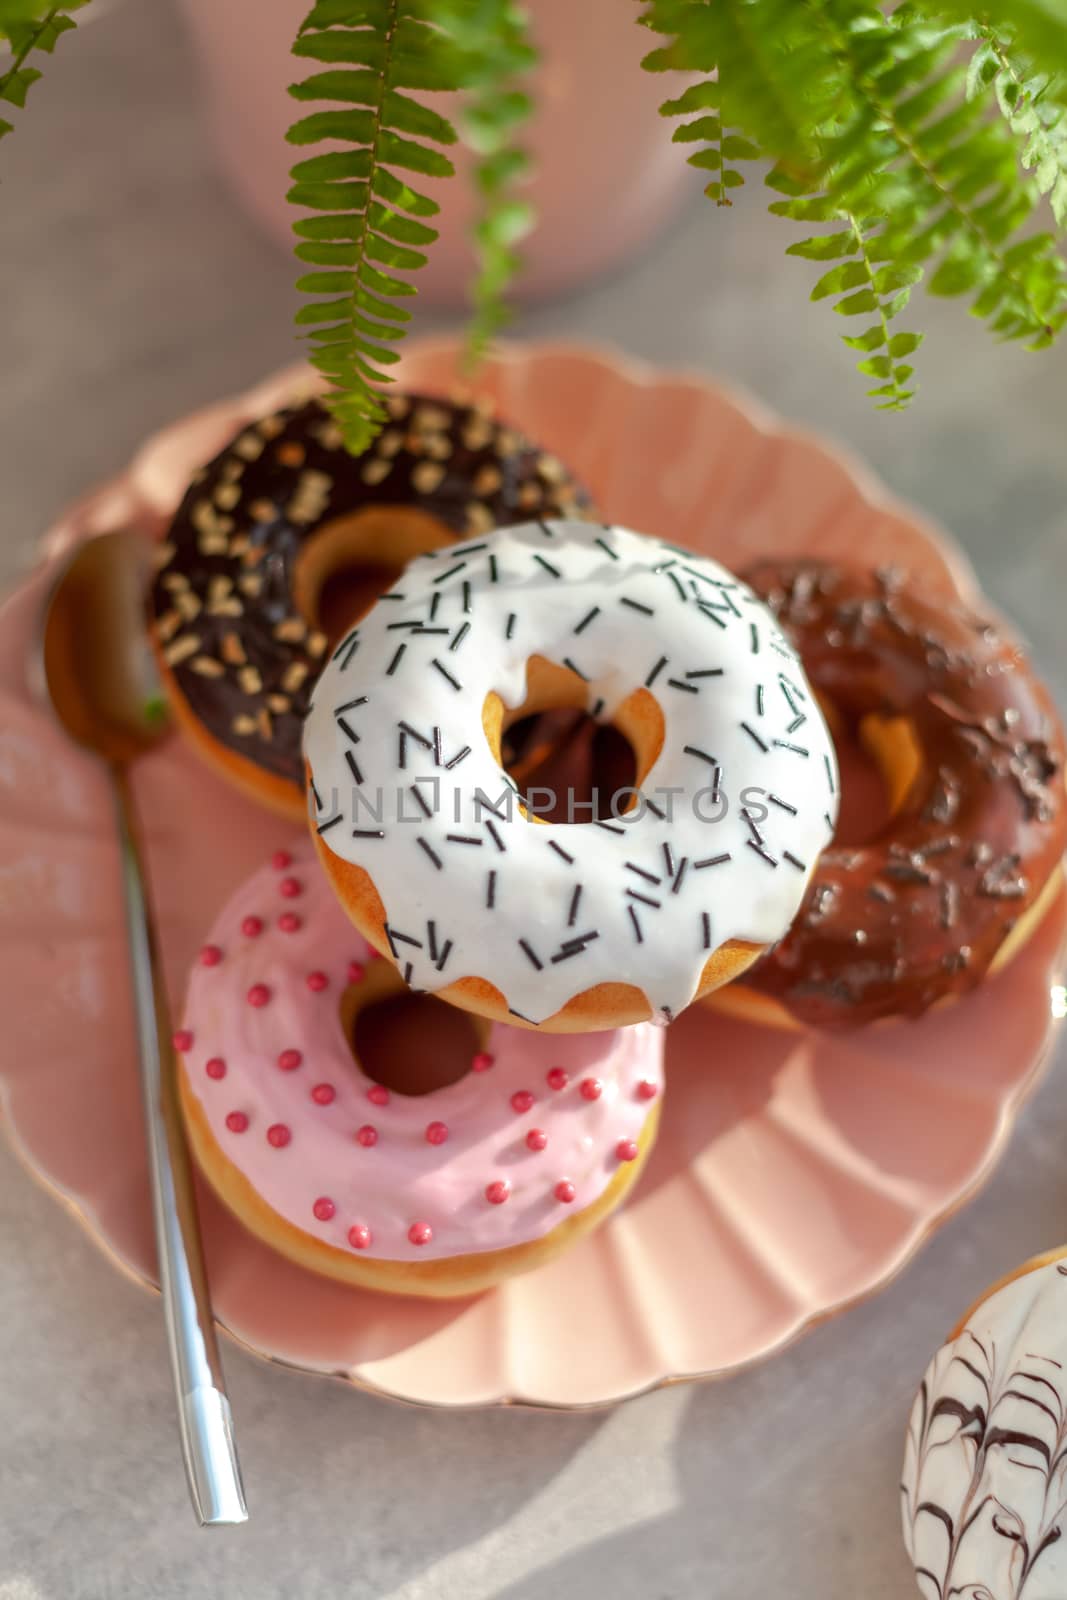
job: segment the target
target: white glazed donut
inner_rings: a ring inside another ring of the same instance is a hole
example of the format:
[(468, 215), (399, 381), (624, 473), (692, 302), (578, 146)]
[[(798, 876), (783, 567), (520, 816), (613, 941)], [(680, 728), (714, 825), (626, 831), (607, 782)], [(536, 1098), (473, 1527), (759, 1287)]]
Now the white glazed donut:
[(970, 1600), (1062, 1600), (1067, 1593), (1067, 1541), (1062, 1538), (1067, 1510), (1067, 1260), (1062, 1250), (1033, 1261), (988, 1293), (934, 1358), (924, 1378), (910, 1419), (901, 1488), (905, 1540), (922, 1594), (930, 1600), (966, 1597)]
[(543, 1261), (588, 1231), (620, 1201), (635, 1180), (653, 1141), (662, 1087), (663, 1033), (651, 1026), (550, 1040), (528, 1030), (464, 1020), (481, 1044), (467, 1075), (429, 1093), (405, 1094), (371, 1080), (355, 1056), (350, 1034), (358, 1006), (406, 992), (398, 974), (355, 933), (308, 848), (295, 860), (284, 850), (243, 885), (217, 917), (190, 978), (178, 1046), (185, 1120), (198, 1161), (224, 1200), (253, 1232), (310, 1269), (368, 1286), (410, 1294), (467, 1294)]
[[(335, 889), (361, 931), (402, 969), (408, 982), (483, 1013), (566, 1031), (676, 1015), (691, 1001), (739, 972), (788, 929), (836, 818), (838, 783), (832, 740), (793, 651), (756, 595), (715, 562), (621, 528), (563, 521), (526, 524), (413, 561), (400, 581), (341, 642), (317, 683), (304, 733), (312, 825)], [(623, 730), (635, 750), (640, 795), (629, 812), (596, 822), (532, 824), (499, 760), (499, 733), (506, 714), (577, 703)]]

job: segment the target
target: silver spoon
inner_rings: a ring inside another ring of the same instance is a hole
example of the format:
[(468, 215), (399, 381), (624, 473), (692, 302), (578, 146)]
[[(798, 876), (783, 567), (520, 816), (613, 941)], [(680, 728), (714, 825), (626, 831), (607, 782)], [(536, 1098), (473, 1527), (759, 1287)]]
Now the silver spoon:
[(143, 537), (123, 529), (79, 543), (58, 575), (42, 613), (36, 650), (29, 664), (31, 688), (50, 708), (69, 736), (104, 762), (113, 786), (137, 1027), (159, 1273), (186, 1474), (195, 1511), (201, 1526), (246, 1522), (247, 1512), (205, 1273), (190, 1162), (180, 1120), (169, 1010), (155, 938), (129, 775), (130, 764), (169, 731), (145, 624), (144, 602), (149, 554)]

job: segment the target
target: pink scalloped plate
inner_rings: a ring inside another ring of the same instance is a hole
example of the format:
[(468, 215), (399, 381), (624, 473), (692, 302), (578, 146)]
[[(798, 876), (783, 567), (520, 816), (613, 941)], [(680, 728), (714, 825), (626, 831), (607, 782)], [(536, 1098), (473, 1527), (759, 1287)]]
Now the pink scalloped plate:
[[(570, 1408), (606, 1404), (670, 1381), (723, 1374), (777, 1351), (805, 1327), (880, 1288), (989, 1172), (1049, 1046), (1051, 988), (1064, 950), (1067, 898), (1063, 893), (1012, 966), (966, 1000), (921, 1022), (836, 1037), (780, 1034), (693, 1008), (670, 1029), (663, 1133), (643, 1181), (622, 1213), (554, 1264), (471, 1301), (436, 1303), (368, 1295), (306, 1274), (251, 1239), (205, 1190), (201, 1195), (214, 1306), (230, 1335), (262, 1356), (406, 1400), (445, 1406), (521, 1403)], [(7, 1127), (27, 1163), (75, 1212), (115, 1261), (149, 1286), (155, 1276), (114, 838), (102, 776), (52, 728), (24, 689), (24, 660), (49, 573), (47, 560), (8, 601), (0, 628), (0, 1004), (4, 1021), (0, 1066)], [(841, 455), (706, 381), (643, 369), (588, 348), (514, 347), (490, 361), (478, 384), (502, 412), (566, 458), (591, 486), (606, 516), (710, 552), (731, 566), (770, 552), (847, 555), (919, 570), (929, 590), (977, 594), (965, 559)], [(224, 898), (287, 831), (214, 778), (174, 739), (140, 765), (136, 777), (169, 981), (177, 997), (199, 938)], [(124, 474), (77, 505), (47, 539), (49, 553), (119, 519), (155, 529), (177, 502), (188, 475), (246, 421), (310, 385), (302, 368), (183, 421), (148, 442)], [(457, 350), (444, 341), (412, 347), (401, 381), (436, 390), (454, 386)]]

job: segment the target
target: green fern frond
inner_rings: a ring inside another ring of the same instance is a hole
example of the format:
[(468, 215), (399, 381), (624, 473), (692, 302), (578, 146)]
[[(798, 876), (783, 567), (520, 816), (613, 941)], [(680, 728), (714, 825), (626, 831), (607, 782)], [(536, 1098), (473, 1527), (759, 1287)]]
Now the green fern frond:
[[(1014, 136), (1002, 121), (988, 121), (982, 98), (964, 96), (966, 75), (957, 58), (966, 29), (955, 25), (935, 27), (908, 4), (875, 22), (870, 7), (820, 0), (817, 8), (829, 41), (853, 87), (852, 113), (824, 141), (822, 190), (838, 207), (880, 218), (876, 258), (900, 269), (920, 269), (932, 294), (970, 297), (972, 313), (988, 322), (996, 333), (1037, 348), (1047, 345), (1067, 320), (1067, 275), (1055, 240), (1049, 235), (1022, 235), (1039, 199), (1036, 186), (1019, 175)], [(840, 27), (841, 15), (850, 11), (853, 26)]]
[(1018, 142), (1022, 167), (1032, 172), (1038, 192), (1047, 197), (1057, 226), (1067, 226), (1067, 108), (1057, 96), (1064, 89), (1048, 71), (1038, 70), (1019, 50), (1015, 41), (994, 31), (988, 23), (979, 23), (974, 27), (978, 43), (970, 64), (967, 83), (971, 97), (993, 90), (999, 109)]
[(297, 258), (318, 269), (299, 278), (297, 288), (317, 298), (297, 312), (297, 324), (314, 345), (310, 360), (334, 385), (328, 403), (350, 450), (358, 454), (370, 443), (387, 414), (377, 391), (400, 356), (391, 346), (402, 337), (411, 311), (396, 303), (417, 292), (406, 275), (421, 267), (438, 232), (423, 219), (435, 215), (439, 206), (413, 186), (420, 178), (450, 176), (454, 167), (442, 150), (457, 140), (450, 121), (413, 99), (408, 90), (449, 90), (458, 86), (455, 51), (423, 18), (421, 0), (317, 0), (293, 45), (295, 55), (322, 63), (326, 69), (291, 87), (293, 98), (310, 103), (328, 102), (330, 109), (309, 112), (290, 128), (287, 138), (298, 147), (333, 140), (344, 147), (308, 157), (294, 166), (288, 200), (315, 213), (294, 223)]
[[(35, 53), (52, 53), (62, 35), (77, 26), (70, 13), (84, 8), (90, 0), (67, 0), (61, 4), (50, 5), (41, 0), (0, 0), (0, 41), (6, 41), (10, 48), (11, 62), (0, 73), (0, 101), (19, 109), (24, 109), (28, 91), (41, 76), (41, 71), (26, 64)], [(0, 117), (0, 138), (13, 131), (14, 123)]]
[[(647, 0), (640, 21), (670, 37), (644, 64), (651, 70), (683, 70), (700, 74), (698, 82), (661, 110), (686, 119), (675, 138), (708, 141), (694, 161), (716, 174), (706, 192), (721, 205), (741, 175), (727, 164), (727, 151), (772, 157), (773, 212), (805, 225), (827, 224), (827, 230), (793, 244), (788, 253), (813, 261), (836, 262), (815, 285), (813, 299), (830, 299), (843, 316), (871, 316), (869, 328), (845, 341), (861, 353), (860, 372), (878, 380), (870, 394), (888, 409), (901, 409), (913, 395), (907, 358), (921, 343), (918, 334), (890, 330), (920, 280), (934, 294), (965, 297), (996, 334), (1041, 349), (1067, 323), (1067, 271), (1055, 236), (1028, 228), (1043, 193), (1061, 222), (1067, 189), (1062, 162), (1067, 136), (1062, 78), (1031, 68), (1018, 40), (1063, 29), (1062, 49), (1067, 56), (1067, 6), (1052, 0), (1008, 0), (997, 11), (1026, 21), (994, 28), (952, 0), (911, 0), (892, 8), (871, 0), (719, 0)], [(960, 54), (970, 49), (983, 56), (969, 71)], [(988, 114), (999, 95), (1001, 116)]]
[(707, 139), (706, 149), (689, 158), (692, 165), (721, 173), (705, 191), (720, 205), (727, 200), (726, 190), (742, 186), (741, 172), (725, 164), (732, 159), (749, 160), (759, 153), (776, 152), (799, 175), (807, 172), (817, 147), (815, 132), (832, 105), (833, 85), (828, 81), (821, 52), (814, 47), (804, 5), (791, 0), (714, 0), (645, 0), (639, 23), (668, 41), (645, 56), (642, 65), (650, 72), (677, 71), (699, 75), (699, 81), (679, 97), (665, 101), (659, 110), (666, 117), (699, 115), (674, 133), (679, 143)]
[(530, 169), (529, 157), (516, 141), (516, 132), (531, 114), (532, 102), (519, 85), (537, 63), (537, 54), (530, 41), (525, 8), (513, 0), (436, 0), (434, 18), (457, 52), (464, 97), (459, 123), (461, 136), (477, 157), (474, 173), (477, 211), (472, 233), (477, 265), (471, 291), (473, 311), (467, 334), (467, 367), (472, 370), (510, 317), (504, 296), (521, 263), (516, 247), (533, 224), (533, 208), (517, 191)]
[(976, 26), (1012, 40), (1013, 46), (1051, 77), (1067, 75), (1067, 9), (1062, 0), (997, 0), (992, 4), (982, 4), (972, 0), (912, 0), (913, 9), (932, 20), (954, 22), (969, 28)]

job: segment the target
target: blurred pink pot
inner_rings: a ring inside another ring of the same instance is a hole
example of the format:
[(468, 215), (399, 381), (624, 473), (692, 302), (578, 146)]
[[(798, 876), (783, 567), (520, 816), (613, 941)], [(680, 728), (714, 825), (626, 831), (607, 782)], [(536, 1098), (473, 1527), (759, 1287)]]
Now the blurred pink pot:
[[(656, 108), (675, 85), (640, 71), (639, 60), (654, 41), (635, 24), (633, 0), (529, 0), (533, 29), (543, 58), (536, 82), (537, 111), (527, 130), (527, 143), (538, 163), (530, 192), (539, 212), (540, 224), (524, 244), (526, 266), (519, 292), (538, 297), (569, 288), (618, 263), (653, 236), (674, 213), (692, 177)], [(293, 211), (284, 200), (290, 165), (300, 156), (284, 143), (284, 132), (300, 111), (284, 90), (293, 79), (315, 69), (313, 62), (294, 62), (288, 50), (308, 6), (307, 0), (182, 0), (204, 66), (221, 158), (242, 201), (281, 241), (290, 242)], [(421, 291), (437, 304), (461, 301), (472, 261), (466, 234), (471, 212), (468, 187), (462, 180), (465, 153), (459, 152), (460, 179), (427, 186), (441, 203), (441, 235), (419, 280)]]

